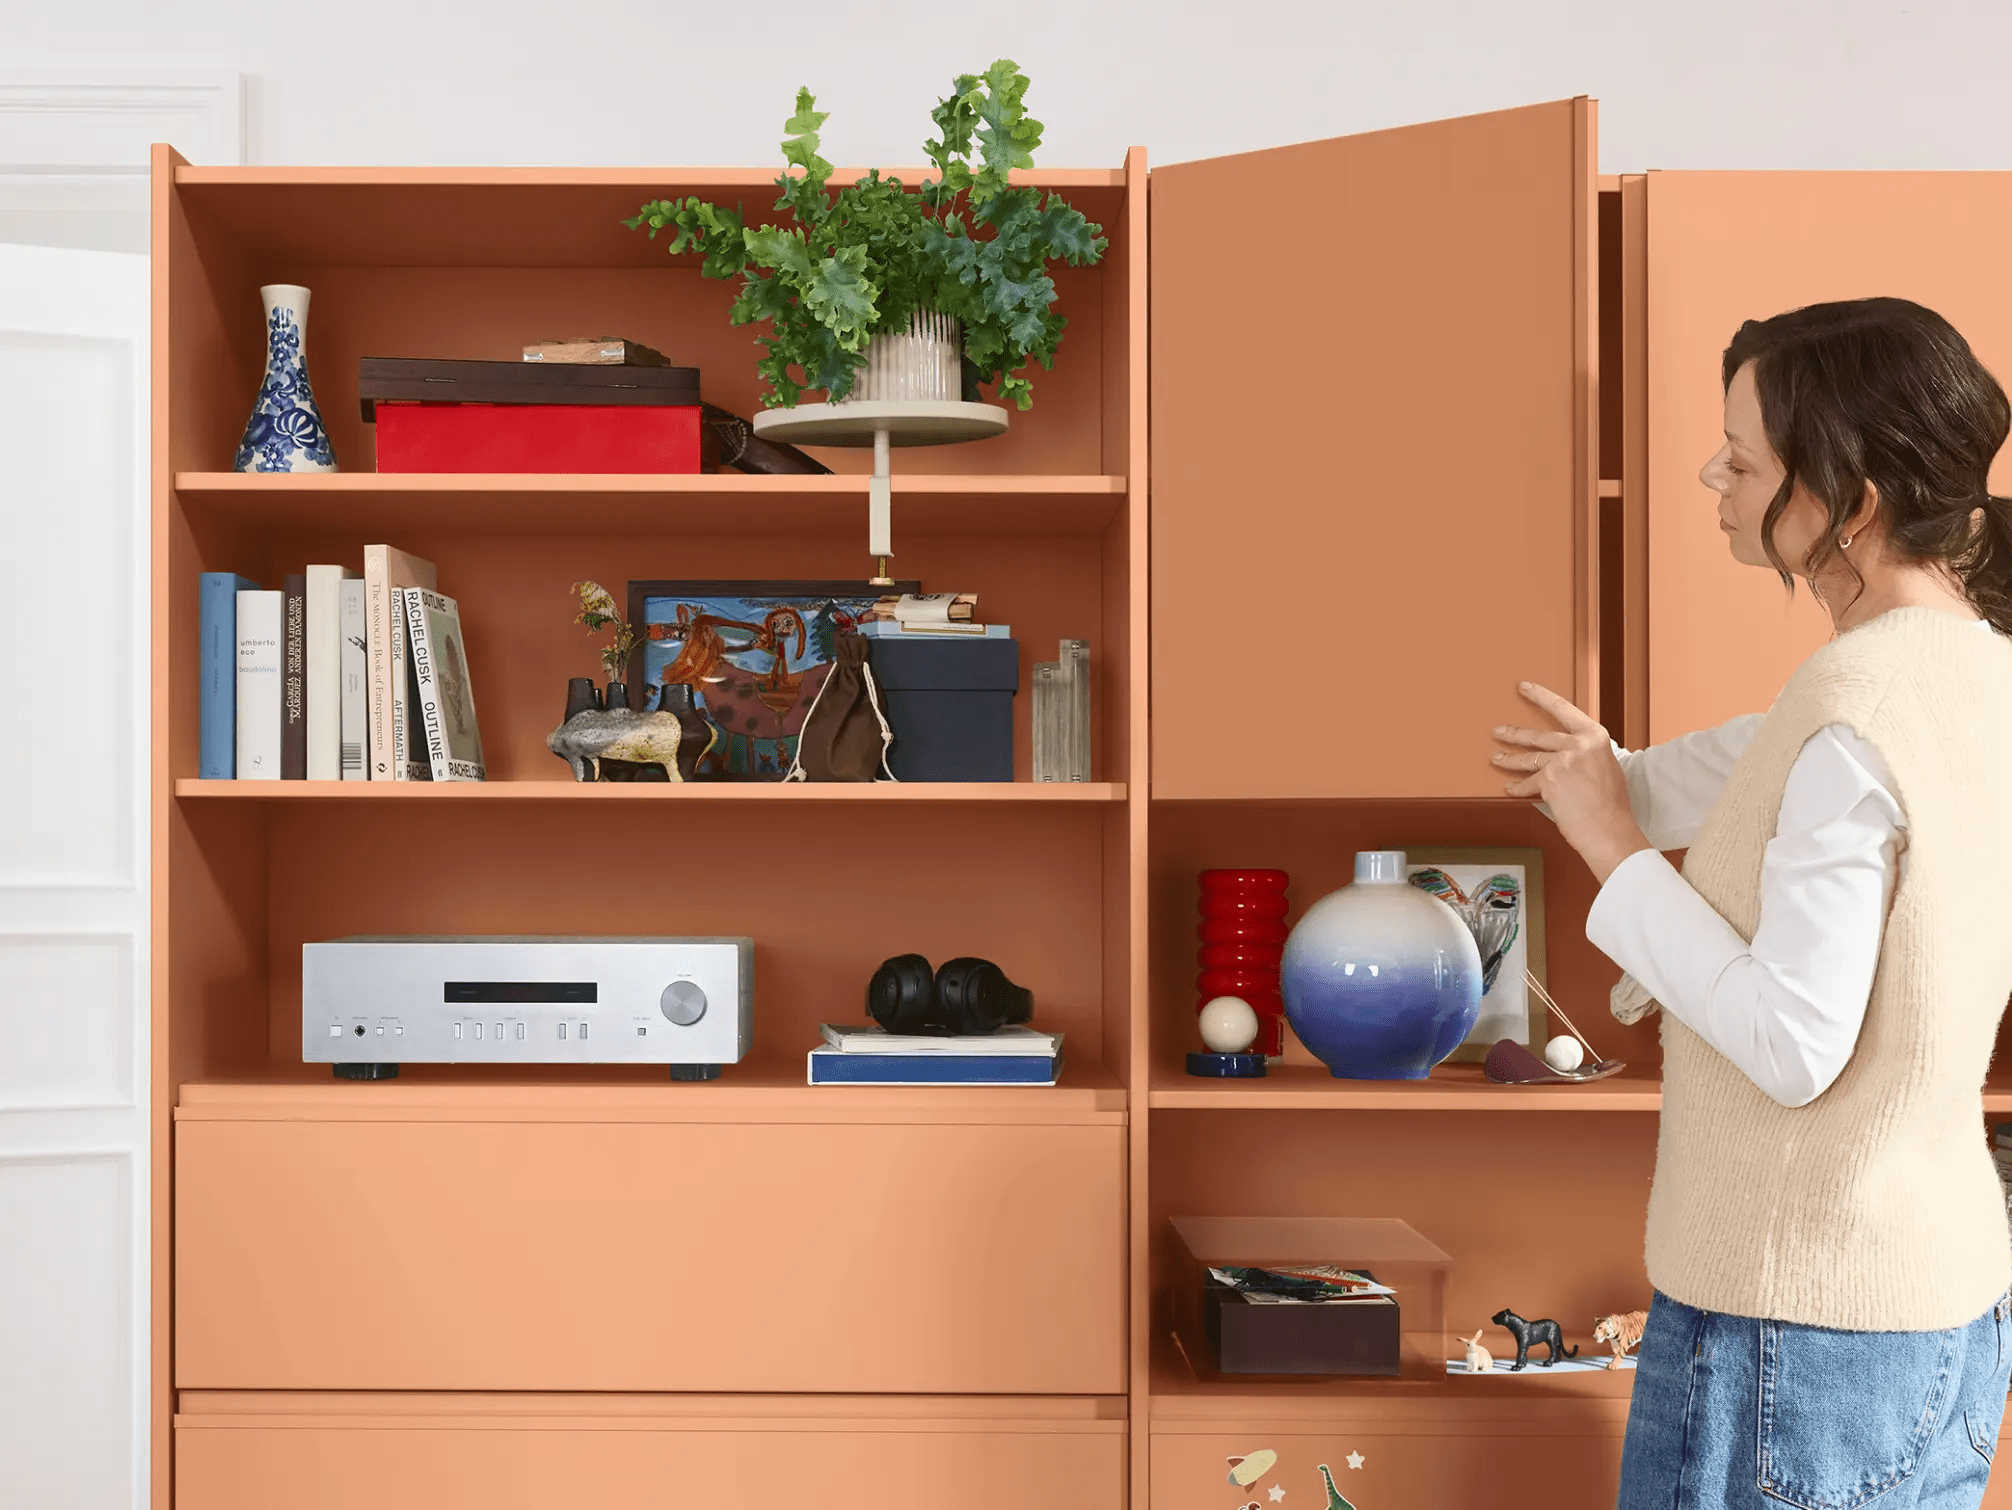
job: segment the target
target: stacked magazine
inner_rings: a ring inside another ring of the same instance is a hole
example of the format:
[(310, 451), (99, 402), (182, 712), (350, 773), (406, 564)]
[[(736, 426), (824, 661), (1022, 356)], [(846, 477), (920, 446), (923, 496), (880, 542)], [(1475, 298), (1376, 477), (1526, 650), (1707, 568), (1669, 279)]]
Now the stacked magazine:
[(1025, 1026), (1005, 1026), (990, 1034), (964, 1035), (892, 1034), (878, 1027), (857, 1027), (827, 1024), (820, 1027), (824, 1043), (808, 1052), (808, 1084), (1011, 1086), (1057, 1084), (1063, 1067), (1062, 1034), (1044, 1033)]

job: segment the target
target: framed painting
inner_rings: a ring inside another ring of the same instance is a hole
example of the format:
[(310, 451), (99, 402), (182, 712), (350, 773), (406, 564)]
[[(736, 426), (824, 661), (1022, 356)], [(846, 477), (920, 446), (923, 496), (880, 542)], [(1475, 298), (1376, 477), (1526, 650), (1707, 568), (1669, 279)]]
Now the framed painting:
[(1474, 934), (1482, 958), (1484, 987), (1480, 1013), (1470, 1033), (1448, 1058), (1454, 1061), (1479, 1062), (1494, 1043), (1506, 1037), (1540, 1054), (1549, 1036), (1548, 1011), (1525, 982), (1525, 969), (1541, 983), (1547, 983), (1544, 938), (1543, 851), (1536, 847), (1468, 848), (1407, 848), (1407, 873), (1411, 882), (1453, 907)]
[(694, 779), (724, 781), (780, 781), (791, 766), (803, 722), (831, 666), (836, 638), (854, 629), (885, 595), (920, 593), (919, 582), (813, 581), (691, 581), (645, 580), (627, 584), (627, 615), (639, 634), (630, 684), (643, 689), (681, 683), (691, 687), (695, 703), (715, 732)]

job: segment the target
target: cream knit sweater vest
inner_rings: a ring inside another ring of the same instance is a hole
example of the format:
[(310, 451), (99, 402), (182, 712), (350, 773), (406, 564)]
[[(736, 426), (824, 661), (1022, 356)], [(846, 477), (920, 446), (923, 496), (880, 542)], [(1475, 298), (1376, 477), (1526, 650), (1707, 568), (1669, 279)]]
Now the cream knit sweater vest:
[[(1972, 1321), (2012, 1282), (2012, 1247), (2004, 1195), (1985, 1141), (1979, 1095), (2012, 984), (2012, 924), (2000, 895), (2012, 849), (2012, 641), (1952, 615), (1916, 607), (1888, 612), (1819, 649), (1791, 678), (1740, 761), (1687, 858), (1685, 878), (1747, 939), (1758, 925), (1761, 868), (1790, 769), (1808, 738), (1832, 722), (1851, 727), (1887, 760), (1908, 826), (1905, 874), (1893, 897), (1865, 1019), (1852, 1056), (1833, 1085), (1804, 1108), (1780, 1106), (1678, 1019), (1662, 1013), (1663, 1102), (1646, 1234), (1647, 1274), (1661, 1292), (1700, 1309), (1858, 1331), (1940, 1330)], [(1653, 1004), (1627, 976), (1615, 990), (1615, 1014), (1628, 1021)]]

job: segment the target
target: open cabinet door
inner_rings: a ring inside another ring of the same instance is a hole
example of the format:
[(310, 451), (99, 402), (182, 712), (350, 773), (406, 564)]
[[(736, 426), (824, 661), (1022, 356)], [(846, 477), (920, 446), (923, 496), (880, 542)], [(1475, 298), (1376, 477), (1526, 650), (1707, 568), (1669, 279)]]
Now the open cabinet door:
[[(2012, 173), (1762, 172), (1662, 172), (1647, 174), (1648, 570), (1648, 727), (1652, 741), (1767, 708), (1798, 663), (1831, 636), (1831, 620), (1800, 585), (1791, 600), (1773, 572), (1734, 563), (1717, 523), (1716, 499), (1697, 474), (1723, 441), (1722, 353), (1741, 323), (1819, 301), (1893, 295), (1925, 304), (1949, 320), (2002, 383), (2012, 384), (2012, 301), (2006, 293), (2005, 248), (2012, 239)], [(1993, 492), (2012, 492), (2012, 447), (1992, 469)]]
[(1154, 169), (1149, 178), (1150, 247), (1153, 795), (1160, 798), (1500, 797), (1490, 729), (1500, 720), (1535, 721), (1514, 687), (1536, 679), (1588, 706), (1597, 686), (1594, 410), (1594, 104), (1582, 99)]

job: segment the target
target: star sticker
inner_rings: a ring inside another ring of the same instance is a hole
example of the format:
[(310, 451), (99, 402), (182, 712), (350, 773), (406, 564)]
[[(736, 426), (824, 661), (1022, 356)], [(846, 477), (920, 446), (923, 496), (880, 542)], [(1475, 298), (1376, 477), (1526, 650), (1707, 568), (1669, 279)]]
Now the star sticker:
[(1365, 1461), (1363, 1455), (1358, 1452), (1351, 1452), (1346, 1458), (1349, 1468), (1353, 1470), (1360, 1469)]
[(1269, 1497), (1271, 1501), (1275, 1503), (1283, 1500), (1287, 1491), (1282, 1486), (1274, 1485), (1269, 1489)]

